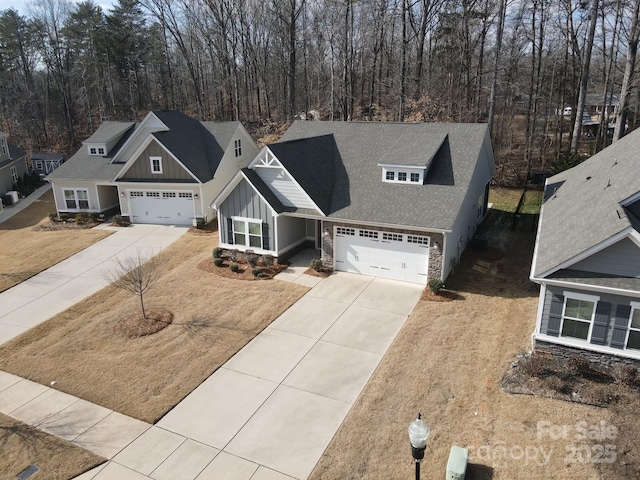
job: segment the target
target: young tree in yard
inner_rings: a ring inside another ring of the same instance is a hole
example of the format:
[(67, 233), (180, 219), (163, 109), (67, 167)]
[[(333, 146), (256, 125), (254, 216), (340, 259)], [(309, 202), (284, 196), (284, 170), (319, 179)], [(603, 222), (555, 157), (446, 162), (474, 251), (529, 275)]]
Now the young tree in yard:
[(147, 316), (144, 304), (144, 294), (155, 285), (160, 276), (160, 268), (163, 263), (163, 258), (159, 255), (145, 255), (139, 251), (134, 255), (121, 259), (117, 258), (115, 267), (108, 273), (107, 277), (114, 287), (124, 290), (140, 297), (140, 301), (143, 317), (147, 320)]

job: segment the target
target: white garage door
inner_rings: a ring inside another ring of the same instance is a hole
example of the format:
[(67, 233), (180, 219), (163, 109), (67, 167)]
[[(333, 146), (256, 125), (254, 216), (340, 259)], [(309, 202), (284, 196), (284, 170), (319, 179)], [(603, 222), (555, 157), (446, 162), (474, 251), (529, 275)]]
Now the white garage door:
[(426, 284), (428, 276), (429, 242), (429, 237), (352, 228), (336, 227), (335, 258), (337, 270), (387, 278), (422, 284)]
[(191, 225), (194, 217), (194, 201), (192, 192), (159, 191), (155, 190), (138, 190), (129, 192), (131, 222), (136, 223), (182, 225)]

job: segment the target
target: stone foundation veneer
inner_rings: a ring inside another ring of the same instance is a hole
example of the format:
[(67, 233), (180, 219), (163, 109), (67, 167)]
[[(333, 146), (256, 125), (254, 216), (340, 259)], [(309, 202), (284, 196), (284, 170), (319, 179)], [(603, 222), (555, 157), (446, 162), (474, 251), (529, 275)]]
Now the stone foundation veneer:
[(342, 223), (323, 221), (323, 229), (329, 229), (330, 235), (326, 236), (322, 235), (322, 254), (321, 258), (324, 265), (333, 268), (334, 264), (333, 252), (334, 250), (334, 239), (333, 234), (335, 226), (362, 229), (367, 229), (392, 233), (399, 233), (420, 236), (430, 236), (429, 261), (428, 279), (437, 278), (441, 278), (442, 266), (442, 253), (443, 235), (439, 233), (435, 233), (413, 230), (374, 227), (355, 223)]
[(640, 371), (640, 360), (587, 350), (550, 343), (536, 339), (534, 345), (534, 352), (559, 358), (568, 359), (578, 356), (583, 358), (591, 363), (607, 368), (629, 366), (634, 367)]

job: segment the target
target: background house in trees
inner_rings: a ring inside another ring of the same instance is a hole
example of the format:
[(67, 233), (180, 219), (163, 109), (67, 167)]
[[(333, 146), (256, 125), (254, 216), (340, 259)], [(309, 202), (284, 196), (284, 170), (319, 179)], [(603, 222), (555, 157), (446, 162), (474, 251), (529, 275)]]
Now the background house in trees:
[(0, 194), (4, 194), (8, 191), (15, 190), (19, 180), (23, 178), (27, 171), (26, 156), (26, 152), (7, 141), (7, 134), (0, 131)]
[(47, 175), (60, 166), (64, 161), (64, 155), (61, 153), (48, 153), (38, 152), (31, 155), (31, 170), (42, 177)]
[(85, 211), (96, 212), (119, 211), (134, 223), (190, 225), (197, 219), (208, 221), (215, 217), (215, 211), (209, 207), (210, 203), (234, 174), (241, 168), (247, 165), (257, 152), (257, 147), (240, 122), (199, 122), (175, 110), (151, 111), (141, 122), (104, 122), (93, 135), (83, 142), (83, 147), (70, 159), (46, 177), (52, 186), (58, 212), (75, 213)]
[(638, 152), (640, 148), (640, 131), (634, 131), (576, 167), (547, 179), (544, 198), (530, 278), (541, 285), (539, 306), (533, 341), (535, 349), (550, 350), (567, 354), (578, 351), (587, 352), (594, 357), (606, 361), (612, 357), (640, 360), (640, 177), (638, 173)]
[(279, 142), (264, 147), (248, 167), (241, 170), (214, 201), (218, 216), (221, 247), (284, 257), (308, 247), (318, 249), (324, 262), (338, 270), (426, 284), (429, 278), (445, 279), (486, 215), (489, 183), (495, 172), (492, 149), (487, 126), (482, 124), (385, 123), (379, 122), (313, 122), (295, 121)]

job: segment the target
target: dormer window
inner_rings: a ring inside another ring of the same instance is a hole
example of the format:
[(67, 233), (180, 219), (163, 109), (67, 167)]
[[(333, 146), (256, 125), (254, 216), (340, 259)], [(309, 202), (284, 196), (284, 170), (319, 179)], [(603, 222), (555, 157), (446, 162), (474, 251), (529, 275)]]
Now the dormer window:
[(153, 156), (155, 157), (150, 157), (151, 173), (154, 174), (161, 174), (163, 173), (162, 166), (162, 157)]
[(2, 150), (2, 155), (6, 155), (7, 153), (7, 146), (6, 139), (2, 138), (0, 141), (1, 146)]
[(241, 140), (240, 139), (236, 139), (235, 141), (234, 139), (234, 147), (235, 157), (237, 157), (241, 156), (242, 152)]
[(382, 181), (388, 183), (403, 183), (422, 184), (425, 176), (425, 167), (410, 165), (396, 165), (386, 164), (388, 165), (381, 164), (382, 170)]
[(106, 148), (102, 146), (98, 147), (99, 146), (93, 146), (89, 147), (89, 154), (93, 156), (99, 155), (100, 156), (104, 156), (106, 153)]

